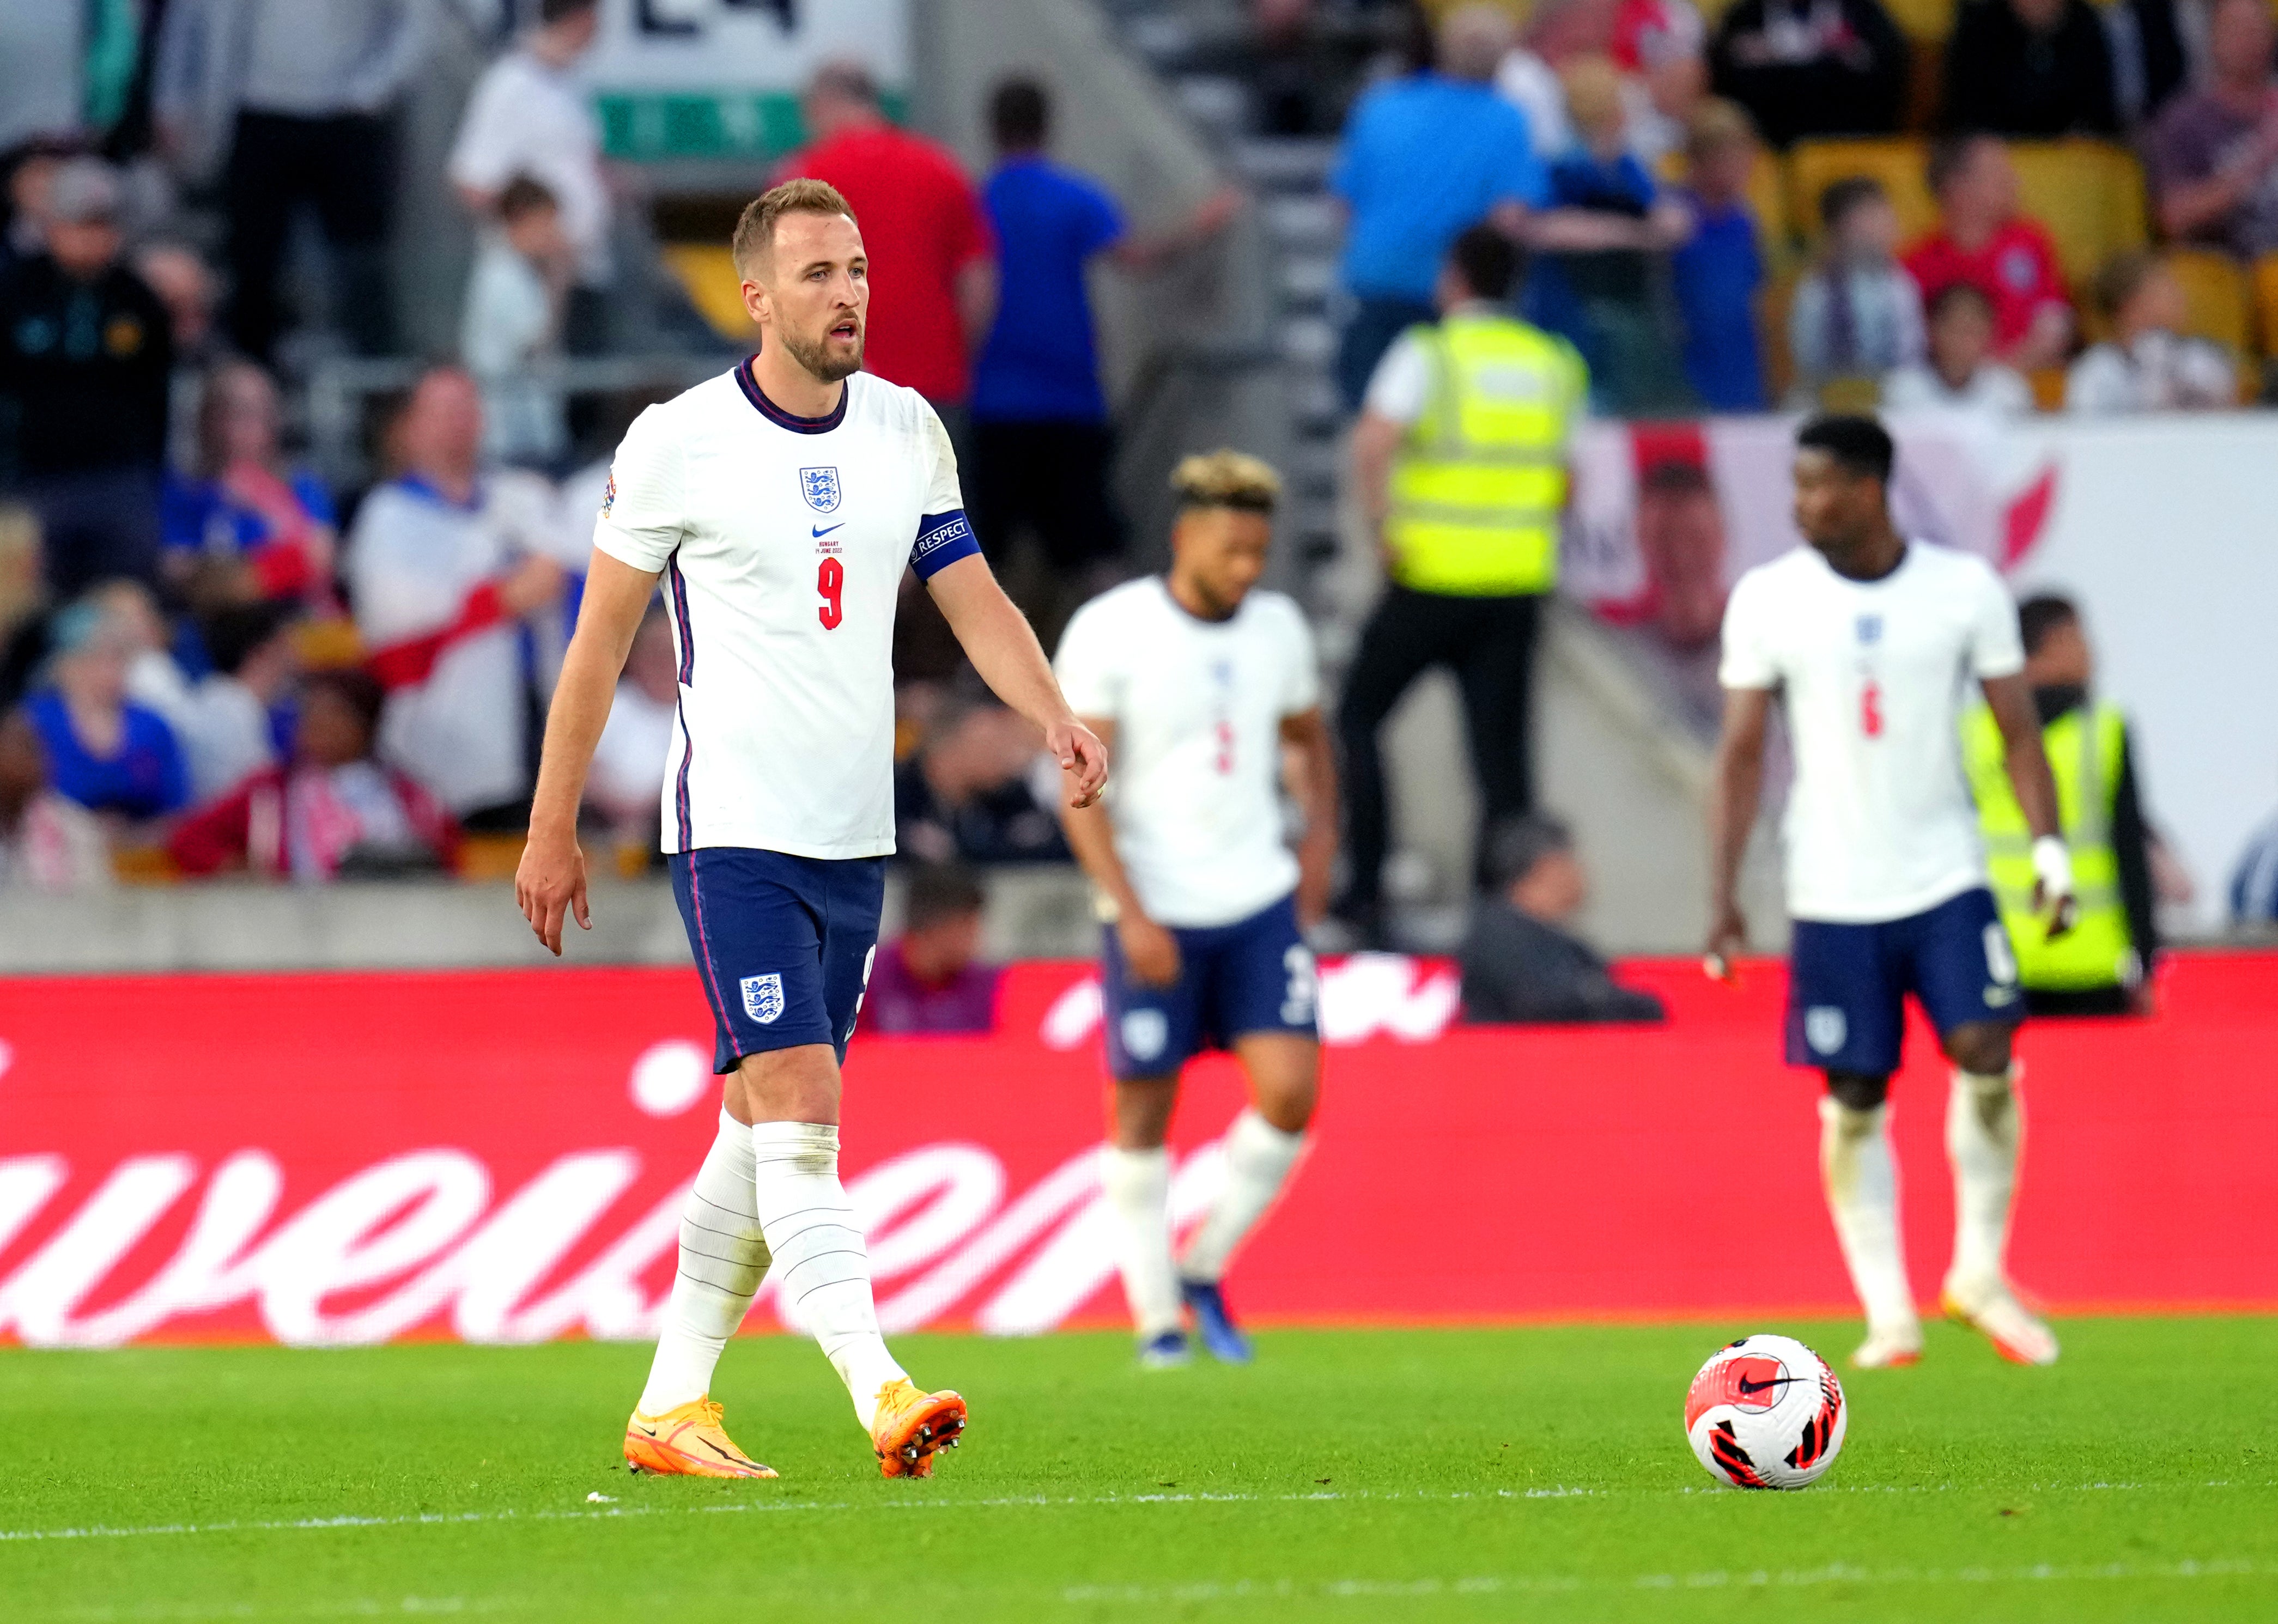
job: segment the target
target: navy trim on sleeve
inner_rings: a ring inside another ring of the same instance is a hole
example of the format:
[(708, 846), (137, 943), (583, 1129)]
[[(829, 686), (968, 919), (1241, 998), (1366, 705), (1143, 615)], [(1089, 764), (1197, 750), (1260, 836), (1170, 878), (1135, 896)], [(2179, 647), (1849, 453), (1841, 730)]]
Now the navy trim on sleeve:
[(964, 510), (957, 509), (943, 514), (922, 516), (909, 562), (921, 579), (928, 579), (952, 563), (967, 557), (980, 555), (981, 550)]

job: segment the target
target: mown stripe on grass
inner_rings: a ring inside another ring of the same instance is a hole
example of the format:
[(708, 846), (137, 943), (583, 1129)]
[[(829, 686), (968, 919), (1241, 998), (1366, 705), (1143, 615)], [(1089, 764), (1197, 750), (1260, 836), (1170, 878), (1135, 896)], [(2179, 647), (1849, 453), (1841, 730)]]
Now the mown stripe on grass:
[[(1196, 1492), (1062, 1497), (1042, 1495), (855, 1501), (751, 1501), (696, 1506), (611, 1506), (597, 1509), (514, 1509), (376, 1516), (351, 1514), (296, 1519), (139, 1525), (91, 1525), (42, 1529), (0, 1529), (0, 1544), (522, 1522), (600, 1521), (638, 1517), (719, 1513), (1093, 1507), (1261, 1504), (1355, 1501), (1451, 1503), (1475, 1500), (1533, 1500), (1586, 1498), (1629, 1499), (1701, 1496), (1723, 1499), (1733, 1491), (1714, 1486), (1658, 1490), (1612, 1490), (1568, 1485), (1514, 1490), (1424, 1493), (1388, 1491), (1313, 1491), (1282, 1495)], [(2278, 1484), (2213, 1480), (2198, 1485), (2155, 1485), (2122, 1482), (2009, 1486), (2010, 1493), (2082, 1493), (2188, 1489), (2269, 1489)], [(1820, 1494), (1941, 1494), (1986, 1485), (1826, 1485), (1812, 1491)]]

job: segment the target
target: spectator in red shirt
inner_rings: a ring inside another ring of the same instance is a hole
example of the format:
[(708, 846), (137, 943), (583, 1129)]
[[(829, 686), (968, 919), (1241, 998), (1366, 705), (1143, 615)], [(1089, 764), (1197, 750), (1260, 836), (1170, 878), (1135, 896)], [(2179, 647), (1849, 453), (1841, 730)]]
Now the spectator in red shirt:
[(1996, 355), (2022, 373), (2061, 364), (2074, 333), (2074, 315), (2052, 239), (2043, 225), (2018, 213), (2018, 181), (2005, 144), (1995, 136), (1972, 135), (1940, 142), (1930, 154), (1927, 178), (1940, 210), (1940, 225), (1903, 257), (1926, 303), (1950, 285), (1965, 281), (1984, 290), (1994, 308)]
[(998, 288), (994, 240), (979, 199), (953, 154), (939, 144), (895, 127), (884, 116), (873, 80), (860, 65), (837, 63), (820, 69), (808, 87), (801, 107), (813, 142), (786, 160), (776, 179), (810, 176), (830, 182), (846, 198), (861, 227), (875, 298), (866, 339), (866, 370), (926, 396), (959, 439), (970, 387), (970, 361), (993, 322)]

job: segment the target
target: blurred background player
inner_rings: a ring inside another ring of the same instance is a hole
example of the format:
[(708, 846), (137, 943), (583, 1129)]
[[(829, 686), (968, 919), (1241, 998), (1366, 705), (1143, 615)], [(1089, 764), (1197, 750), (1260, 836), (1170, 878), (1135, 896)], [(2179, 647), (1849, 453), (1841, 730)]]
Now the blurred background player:
[(2157, 903), (2190, 897), (2190, 876), (2161, 847), (2144, 814), (2128, 723), (2116, 705), (2093, 695), (2094, 660), (2076, 606), (2060, 595), (2028, 598), (2017, 610), (2025, 674), (2040, 723), (2073, 871), (2077, 913), (2072, 931), (2052, 940), (2034, 925), (2034, 873), (2026, 820), (2004, 770), (2005, 746), (1988, 706), (1974, 705), (1965, 718), (1962, 738), (1966, 767), (1985, 842), (1991, 886), (2014, 946), (2029, 1013), (2036, 1015), (2125, 1015), (2147, 1007), (2150, 971), (2158, 950)]
[[(1292, 599), (1255, 587), (1264, 571), (1280, 480), (1268, 465), (1237, 452), (1188, 457), (1172, 476), (1180, 501), (1168, 575), (1131, 582), (1091, 600), (1070, 620), (1056, 667), (1072, 708), (1119, 752), (1119, 776), (1105, 806), (1066, 816), (1069, 844), (1095, 887), (1105, 919), (1103, 975), (1107, 1053), (1115, 1084), (1102, 1177), (1117, 1231), (1120, 1267), (1144, 1364), (1170, 1366), (1188, 1358), (1181, 1300), (1211, 1353), (1227, 1362), (1246, 1362), (1252, 1351), (1229, 1315), (1219, 1283), (1234, 1251), (1276, 1198), (1302, 1151), (1319, 1085), (1316, 970), (1302, 933), (1324, 912), (1335, 842), (1335, 773), (1309, 628)], [(1229, 1048), (1242, 1062), (1252, 1096), (1225, 1139), (1226, 1182), (1176, 1263), (1172, 1252), (1168, 1131), (1184, 1062), (1206, 1048)], [(1286, 751), (1304, 833), (1294, 853), (1284, 839), (1280, 796)]]
[(674, 886), (717, 1025), (715, 1071), (724, 1075), (722, 1119), (684, 1214), (677, 1271), (649, 1379), (626, 1429), (625, 1458), (638, 1470), (715, 1476), (773, 1476), (728, 1438), (709, 1378), (772, 1260), (784, 1305), (811, 1329), (844, 1382), (887, 1477), (930, 1475), (935, 1451), (959, 1439), (967, 1407), (956, 1392), (921, 1393), (888, 1351), (877, 1325), (866, 1243), (838, 1176), (840, 1066), (874, 955), (893, 829), (891, 635), (898, 584), (906, 567), (921, 576), (979, 672), (1043, 734), (1081, 805), (1095, 797), (1106, 771), (1103, 747), (1071, 714), (1028, 626), (997, 585), (966, 522), (947, 433), (922, 397), (861, 371), (870, 288), (862, 239), (843, 195), (806, 179), (775, 187), (745, 210), (731, 240), (745, 309), (763, 337), (757, 355), (639, 416), (618, 449), (601, 509), (577, 628), (556, 688), (516, 895), (535, 932), (558, 955), (565, 917), (589, 926), (577, 808), (615, 688), (659, 579), (666, 578), (679, 660), (677, 726), (663, 823)]
[(2037, 927), (2055, 937), (2071, 923), (2073, 881), (2011, 601), (1991, 568), (1973, 556), (1902, 538), (1892, 523), (1886, 496), (1895, 454), (1890, 435), (1870, 417), (1822, 416), (1800, 431), (1794, 469), (1796, 524), (1809, 543), (1744, 575), (1726, 607), (1722, 677), (1728, 698), (1709, 803), (1712, 860), (1710, 964), (1729, 964), (1747, 945), (1734, 886), (1761, 797), (1766, 721), (1775, 692), (1783, 699), (1796, 768), (1785, 821), (1787, 903), (1793, 926), (1786, 1058), (1825, 1071), (1821, 1166), (1835, 1228), (1869, 1324), (1854, 1363), (1867, 1368), (1914, 1362), (1923, 1340), (1900, 1243), (1896, 1175), (1886, 1122), (1888, 1079), (1902, 1060), (1903, 999), (1915, 995), (1954, 1065), (1945, 1132), (1956, 1186), (1955, 1249), (1940, 1300), (1949, 1315), (1984, 1331), (2008, 1360), (2051, 1364), (2057, 1340), (2013, 1295), (2001, 1267), (2023, 1124), (2011, 1039), (2024, 1010), (2014, 955), (1997, 911), (1955, 739), (1965, 679), (1982, 688), (2030, 833)]

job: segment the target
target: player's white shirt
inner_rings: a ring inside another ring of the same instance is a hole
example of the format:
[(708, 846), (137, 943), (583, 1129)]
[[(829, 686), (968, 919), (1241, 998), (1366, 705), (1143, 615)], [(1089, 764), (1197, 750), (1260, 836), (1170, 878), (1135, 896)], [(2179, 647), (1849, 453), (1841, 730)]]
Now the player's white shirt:
[(1148, 914), (1162, 925), (1204, 928), (1242, 920), (1292, 891), (1298, 879), (1298, 862), (1283, 841), (1279, 800), (1281, 721), (1319, 705), (1318, 674), (1311, 631), (1295, 602), (1280, 593), (1253, 590), (1229, 620), (1212, 623), (1187, 613), (1158, 576), (1125, 583), (1087, 603), (1070, 619), (1054, 664), (1063, 694), (1075, 714), (1114, 723), (1113, 765), (1105, 795), (1119, 856)]
[(1846, 580), (1807, 545), (1747, 572), (1733, 590), (1724, 617), (1721, 681), (1726, 688), (1783, 690), (1796, 771), (1784, 825), (1789, 913), (1796, 919), (1846, 923), (1887, 921), (1923, 912), (1986, 880), (1979, 827), (1960, 759), (1958, 714), (1980, 680), (2018, 674), (2024, 663), (2013, 601), (1995, 572), (1977, 557), (1913, 541), (1898, 569), (1876, 583)]
[(760, 394), (745, 364), (642, 413), (620, 445), (593, 539), (596, 548), (639, 569), (661, 571), (680, 665), (680, 711), (664, 783), (661, 841), (666, 852), (732, 845), (831, 859), (878, 857), (893, 851), (891, 637), (897, 592), (906, 564), (925, 574), (977, 550), (962, 512), (954, 455), (935, 411), (915, 393), (860, 372), (848, 378), (837, 412), (815, 421), (790, 417)]

